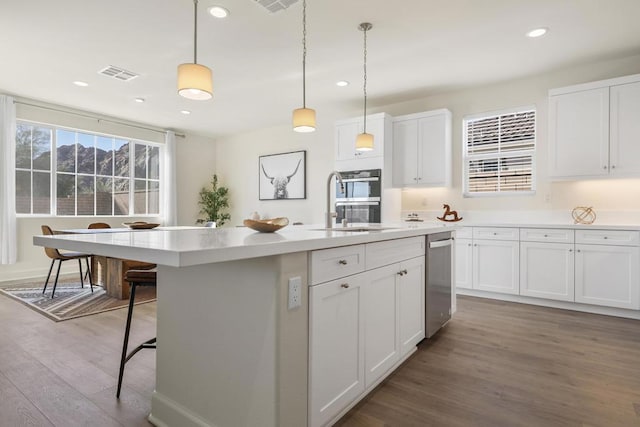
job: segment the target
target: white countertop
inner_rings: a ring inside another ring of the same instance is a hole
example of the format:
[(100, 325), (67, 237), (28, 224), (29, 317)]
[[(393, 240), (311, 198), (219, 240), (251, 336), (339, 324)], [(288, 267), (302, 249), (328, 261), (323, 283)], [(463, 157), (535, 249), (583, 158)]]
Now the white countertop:
[(463, 221), (465, 220), (455, 223), (460, 227), (501, 227), (524, 228), (548, 228), (586, 230), (598, 229), (603, 230), (627, 230), (636, 231), (640, 230), (640, 224), (623, 224), (625, 223), (615, 224), (610, 223), (604, 224), (580, 224), (557, 222), (536, 222), (532, 223), (518, 222), (508, 222), (500, 221), (496, 222), (484, 221)]
[[(430, 234), (458, 228), (460, 224), (445, 224), (438, 222), (383, 224), (381, 230), (358, 232), (343, 231), (340, 226), (330, 230), (321, 230), (323, 225), (307, 226), (288, 226), (273, 233), (260, 233), (244, 227), (230, 228), (184, 228), (145, 230), (84, 234), (66, 234), (50, 236), (34, 236), (33, 241), (34, 245), (52, 247), (98, 255), (136, 260), (177, 267), (245, 259), (335, 247)], [(357, 228), (357, 223), (350, 226)]]

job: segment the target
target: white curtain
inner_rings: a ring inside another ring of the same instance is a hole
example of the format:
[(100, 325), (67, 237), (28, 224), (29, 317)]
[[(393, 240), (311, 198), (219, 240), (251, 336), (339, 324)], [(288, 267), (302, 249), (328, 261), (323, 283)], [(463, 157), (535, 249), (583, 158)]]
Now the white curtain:
[(167, 131), (165, 135), (164, 164), (163, 183), (164, 187), (163, 196), (163, 202), (164, 226), (173, 226), (177, 225), (177, 198), (176, 163), (176, 137), (174, 131)]
[(15, 106), (13, 97), (0, 94), (0, 264), (14, 264), (17, 259), (17, 243), (15, 197), (15, 141), (16, 133)]

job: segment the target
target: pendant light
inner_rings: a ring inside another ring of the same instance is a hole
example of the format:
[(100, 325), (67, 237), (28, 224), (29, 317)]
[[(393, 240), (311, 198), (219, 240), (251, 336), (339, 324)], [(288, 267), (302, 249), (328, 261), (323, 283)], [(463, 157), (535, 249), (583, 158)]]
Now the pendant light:
[(207, 100), (212, 98), (213, 87), (212, 80), (212, 71), (207, 67), (197, 63), (197, 12), (198, 0), (194, 0), (194, 63), (183, 63), (178, 66), (178, 94), (186, 98), (196, 100)]
[(366, 132), (366, 124), (367, 114), (366, 110), (367, 104), (367, 64), (366, 66), (367, 58), (367, 31), (372, 28), (372, 24), (368, 23), (361, 23), (358, 28), (358, 29), (364, 33), (364, 68), (363, 66), (364, 74), (363, 84), (364, 102), (364, 112), (363, 133), (356, 136), (356, 151), (371, 151), (374, 147), (374, 136)]
[(297, 132), (307, 133), (316, 131), (315, 110), (306, 107), (306, 55), (307, 51), (306, 46), (306, 0), (303, 0), (303, 21), (302, 19), (303, 27), (303, 58), (302, 62), (303, 78), (303, 104), (302, 108), (296, 109), (294, 110), (292, 119), (293, 123), (293, 130)]
[(364, 125), (362, 129), (362, 133), (356, 137), (356, 151), (369, 151), (373, 150), (373, 135), (367, 132), (367, 32), (374, 26), (367, 22), (364, 22), (357, 27), (360, 31), (364, 32), (364, 84), (362, 85), (364, 94)]

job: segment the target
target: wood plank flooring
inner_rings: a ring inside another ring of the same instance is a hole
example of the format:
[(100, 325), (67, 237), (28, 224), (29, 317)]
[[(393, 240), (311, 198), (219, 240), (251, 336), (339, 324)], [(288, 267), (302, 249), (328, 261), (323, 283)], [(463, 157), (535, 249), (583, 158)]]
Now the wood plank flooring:
[(336, 424), (341, 427), (372, 426), (528, 426), (640, 426), (640, 321), (468, 297), (458, 297), (458, 312), (450, 323), (431, 340), (423, 342), (414, 356)]
[[(624, 319), (467, 297), (458, 297), (458, 314), (434, 339), (422, 343), (415, 355), (336, 425), (343, 427), (468, 426), (640, 426), (640, 321)], [(122, 310), (56, 323), (5, 297), (0, 297), (0, 426), (150, 426), (146, 418), (150, 408), (150, 397), (154, 388), (155, 351), (141, 351), (127, 365), (121, 401), (115, 399), (119, 355), (126, 311)], [(155, 303), (136, 306), (130, 342), (139, 342), (155, 335)]]

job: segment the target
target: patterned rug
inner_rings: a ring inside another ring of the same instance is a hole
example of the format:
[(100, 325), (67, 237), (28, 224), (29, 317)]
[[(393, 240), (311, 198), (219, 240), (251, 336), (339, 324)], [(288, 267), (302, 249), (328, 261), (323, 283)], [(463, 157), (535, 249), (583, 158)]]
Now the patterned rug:
[[(128, 299), (122, 300), (108, 296), (102, 287), (94, 285), (94, 292), (92, 293), (87, 283), (83, 289), (78, 281), (64, 281), (60, 280), (57, 286), (54, 299), (51, 298), (52, 283), (50, 283), (45, 294), (42, 294), (43, 282), (5, 285), (0, 287), (0, 293), (20, 302), (51, 319), (56, 322), (128, 307)], [(135, 305), (155, 301), (156, 295), (154, 287), (137, 287)]]

